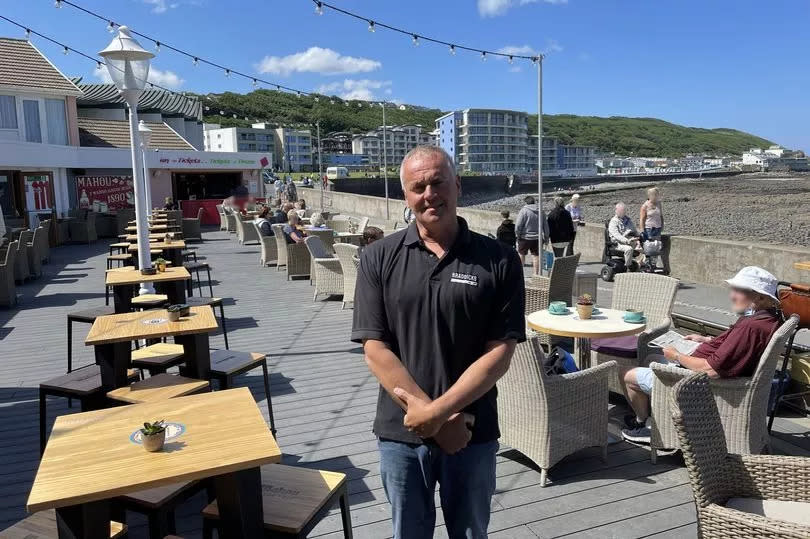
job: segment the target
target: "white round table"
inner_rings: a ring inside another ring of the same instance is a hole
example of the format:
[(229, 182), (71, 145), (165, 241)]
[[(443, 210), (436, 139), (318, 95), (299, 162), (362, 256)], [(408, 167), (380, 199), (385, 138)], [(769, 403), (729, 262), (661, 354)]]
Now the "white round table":
[(580, 369), (590, 367), (590, 339), (627, 336), (638, 334), (646, 328), (646, 323), (628, 323), (623, 320), (624, 311), (599, 307), (599, 314), (594, 314), (591, 319), (581, 320), (578, 315), (575, 307), (570, 307), (568, 315), (554, 315), (547, 310), (537, 311), (527, 315), (527, 323), (530, 328), (536, 331), (552, 335), (574, 338), (575, 351), (574, 356)]

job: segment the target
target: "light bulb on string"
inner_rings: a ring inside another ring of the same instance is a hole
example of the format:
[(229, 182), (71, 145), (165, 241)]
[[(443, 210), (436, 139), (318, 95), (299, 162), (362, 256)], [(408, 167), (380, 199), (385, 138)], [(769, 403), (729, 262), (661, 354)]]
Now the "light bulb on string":
[(197, 57), (194, 57), (193, 60), (193, 66), (196, 67), (198, 66), (199, 60)]
[(368, 28), (369, 32), (375, 32), (375, 25), (374, 21), (370, 20), (368, 21), (369, 25)]
[(115, 29), (115, 24), (113, 21), (109, 21), (107, 27), (107, 31), (110, 33), (114, 33)]
[(97, 60), (97, 64), (96, 69), (100, 71), (103, 69), (103, 65), (102, 62), (98, 61)]
[(225, 69), (225, 76), (226, 78), (230, 78), (230, 73), (231, 75), (230, 69)]
[(159, 41), (156, 41), (155, 44), (155, 49), (156, 53), (158, 53), (160, 52), (160, 48), (161, 44)]
[(419, 46), (419, 36), (415, 34), (412, 37), (412, 41), (414, 46)]
[(25, 38), (26, 40), (30, 40), (31, 32), (31, 30), (27, 28), (25, 30)]
[(61, 0), (55, 0), (54, 3), (54, 7), (56, 8), (60, 8), (62, 7), (62, 3)]
[(481, 52), (481, 57), (482, 61), (486, 62), (487, 59), (486, 52), (484, 51)]
[(510, 55), (508, 58), (508, 62), (510, 65), (513, 64), (513, 56)]
[(67, 46), (63, 46), (63, 53), (64, 55), (68, 55), (69, 52), (69, 48)]
[(317, 15), (323, 15), (323, 11), (322, 2), (318, 1), (317, 3), (316, 1), (316, 10), (315, 10)]
[(258, 83), (256, 79), (252, 79), (252, 85), (253, 89), (256, 89), (258, 87)]
[(450, 44), (449, 49), (451, 55), (455, 55), (456, 53), (455, 45)]

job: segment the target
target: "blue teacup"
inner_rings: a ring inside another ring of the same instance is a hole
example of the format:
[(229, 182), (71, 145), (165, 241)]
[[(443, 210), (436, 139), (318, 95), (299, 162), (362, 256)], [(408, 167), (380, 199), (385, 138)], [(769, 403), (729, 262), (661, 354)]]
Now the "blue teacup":
[(549, 304), (548, 310), (553, 313), (567, 313), (568, 309), (566, 303), (563, 301), (554, 301)]
[(632, 322), (641, 322), (644, 318), (644, 312), (642, 311), (631, 309), (627, 309), (623, 317), (625, 321)]

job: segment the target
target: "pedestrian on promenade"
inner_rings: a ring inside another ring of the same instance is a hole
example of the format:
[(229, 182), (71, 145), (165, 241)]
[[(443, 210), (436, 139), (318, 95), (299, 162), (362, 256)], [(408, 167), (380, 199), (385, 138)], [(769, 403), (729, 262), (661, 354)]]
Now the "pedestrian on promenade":
[(579, 226), (583, 226), (585, 225), (583, 212), (580, 203), (580, 196), (578, 193), (574, 193), (565, 208), (571, 216), (574, 224), (574, 236), (570, 243), (568, 253), (574, 253), (574, 244), (576, 235), (576, 231)]
[(640, 210), (640, 215), (639, 226), (645, 233), (645, 239), (650, 240), (660, 240), (664, 222), (660, 199), (660, 193), (658, 187), (652, 187), (647, 190), (648, 200), (643, 203)]
[(505, 245), (513, 249), (516, 247), (517, 237), (515, 230), (515, 223), (510, 217), (510, 211), (502, 211), (501, 216), (503, 220), (496, 231), (496, 239)]
[(381, 384), (373, 430), (379, 440), (381, 480), (392, 509), (394, 538), (401, 539), (433, 537), (436, 516), (434, 499), (436, 483), (440, 485), (442, 510), (449, 537), (486, 538), (492, 497), (495, 487), (495, 458), (499, 436), (495, 382), (507, 371), (516, 343), (525, 339), (523, 272), (516, 254), (495, 240), (469, 230), (467, 222), (456, 214), (460, 183), (451, 158), (439, 147), (419, 146), (408, 152), (401, 164), (400, 177), (407, 204), (415, 213), (415, 223), (367, 246), (361, 259), (357, 280), (352, 340), (363, 344), (367, 365)]
[(554, 208), (549, 212), (547, 220), (549, 231), (549, 238), (555, 257), (565, 256), (573, 253), (568, 253), (568, 247), (573, 241), (575, 230), (572, 218), (570, 214), (565, 208), (565, 202), (563, 198), (558, 196), (554, 198)]
[(638, 234), (632, 221), (626, 214), (626, 205), (622, 202), (618, 202), (615, 207), (615, 214), (609, 222), (608, 229), (609, 235), (612, 241), (616, 242), (618, 250), (623, 251), (625, 265), (630, 271), (633, 261), (635, 248), (638, 246)]
[(540, 262), (541, 232), (540, 224), (542, 221), (542, 239), (544, 243), (549, 235), (548, 224), (544, 214), (539, 210), (533, 196), (528, 196), (524, 199), (525, 205), (521, 209), (518, 215), (516, 223), (516, 232), (518, 240), (518, 252), (520, 256), (521, 265), (525, 265), (525, 256), (530, 252), (533, 257), (533, 268), (535, 274), (539, 274)]

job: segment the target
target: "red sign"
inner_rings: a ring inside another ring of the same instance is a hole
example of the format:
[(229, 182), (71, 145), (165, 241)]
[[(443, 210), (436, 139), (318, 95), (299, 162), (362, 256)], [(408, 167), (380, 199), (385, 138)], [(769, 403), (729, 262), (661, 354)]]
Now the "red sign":
[(105, 205), (110, 210), (124, 209), (134, 207), (134, 199), (133, 180), (131, 176), (76, 176), (76, 191), (80, 208), (92, 208), (95, 202)]

